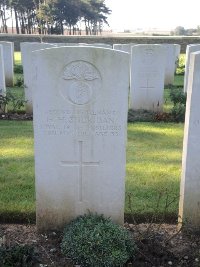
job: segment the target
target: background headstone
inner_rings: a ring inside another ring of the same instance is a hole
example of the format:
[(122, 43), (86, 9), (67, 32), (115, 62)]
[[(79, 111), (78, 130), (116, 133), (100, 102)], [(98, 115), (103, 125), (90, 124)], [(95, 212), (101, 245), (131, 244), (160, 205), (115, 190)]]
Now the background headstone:
[(88, 211), (95, 212), (108, 216), (117, 223), (123, 224), (124, 216), (124, 199), (125, 191), (124, 187), (126, 156), (126, 133), (128, 101), (129, 69), (128, 65), (129, 57), (127, 53), (106, 49), (87, 47), (63, 47), (42, 50), (34, 52), (34, 72), (36, 83), (34, 93), (34, 122), (36, 193), (37, 226), (39, 230), (56, 229), (62, 228), (65, 224), (75, 217)]
[(113, 44), (113, 49), (122, 51), (127, 52), (131, 54), (131, 50), (132, 46), (137, 45), (133, 43), (128, 43), (130, 44)]
[[(92, 46), (92, 44), (91, 45), (78, 43), (49, 43), (29, 42), (25, 42), (20, 44), (20, 48), (22, 55), (22, 62), (24, 74), (24, 82), (25, 92), (26, 108), (26, 113), (28, 114), (32, 114), (33, 112), (33, 101), (32, 96), (33, 92), (33, 77), (31, 68), (32, 60), (32, 52), (38, 50), (52, 47), (53, 46), (57, 47), (72, 46)], [(95, 47), (99, 47), (112, 48), (110, 45), (104, 44), (93, 44)]]
[(189, 71), (190, 69), (189, 70), (190, 64), (190, 54), (194, 52), (200, 51), (200, 44), (190, 44), (192, 45), (187, 45), (186, 52), (185, 70), (184, 81), (184, 90), (185, 94), (187, 92), (188, 82)]
[(14, 43), (10, 42), (0, 41), (0, 45), (4, 46), (3, 47), (3, 50), (4, 64), (5, 78), (6, 86), (12, 87), (14, 84)]
[(101, 43), (90, 43), (92, 44), (84, 43), (78, 43), (79, 46), (90, 46), (94, 47), (105, 48), (112, 49), (112, 45)]
[(145, 109), (143, 110), (157, 111), (161, 111), (163, 106), (164, 83), (165, 63), (165, 48), (161, 45), (136, 45), (132, 47), (131, 70), (131, 79), (130, 102), (130, 108), (134, 110)]
[(184, 132), (183, 152), (182, 163), (182, 169), (181, 188), (180, 192), (179, 215), (179, 221), (184, 223), (185, 227), (188, 226), (199, 230), (200, 224), (200, 170), (199, 166), (200, 158), (200, 114), (199, 110), (200, 96), (200, 56), (200, 52), (196, 52), (191, 54), (190, 59), (190, 68), (188, 84), (188, 91), (186, 107), (185, 127)]
[(6, 94), (5, 76), (4, 67), (4, 61), (3, 52), (3, 48), (1, 44), (0, 47), (0, 95), (1, 95), (5, 96)]
[(177, 65), (177, 63), (180, 53), (180, 49), (181, 49), (180, 45), (176, 44), (163, 44), (166, 50), (166, 54), (165, 77), (165, 85), (173, 84), (174, 82), (175, 73)]
[(20, 43), (21, 54), (23, 69), (24, 80), (25, 100), (27, 101), (26, 104), (26, 113), (28, 114), (32, 114), (33, 112), (33, 89), (34, 91), (33, 84), (33, 79), (34, 79), (32, 70), (32, 66), (33, 62), (32, 53), (33, 51), (48, 48), (54, 46), (54, 44), (43, 43), (39, 43), (35, 42), (36, 43), (27, 42), (23, 42), (25, 43)]

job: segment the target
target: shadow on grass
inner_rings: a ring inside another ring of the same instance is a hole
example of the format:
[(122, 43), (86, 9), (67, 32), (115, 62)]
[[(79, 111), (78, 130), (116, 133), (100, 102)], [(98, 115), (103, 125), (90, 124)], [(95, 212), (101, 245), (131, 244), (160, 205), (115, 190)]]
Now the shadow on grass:
[[(165, 214), (161, 213), (156, 214), (156, 216), (155, 217), (155, 213), (148, 212), (147, 214), (147, 212), (143, 214), (139, 213), (136, 213), (133, 215), (129, 213), (125, 213), (125, 219), (124, 221), (131, 224), (131, 223), (134, 224), (134, 221), (138, 224), (141, 223), (160, 223), (173, 224), (177, 224), (178, 222), (178, 217), (177, 213), (172, 212), (170, 213)], [(133, 219), (134, 216), (134, 220)]]
[(35, 212), (26, 213), (22, 212), (15, 212), (11, 211), (13, 212), (0, 212), (0, 223), (16, 223), (16, 224), (20, 223), (29, 224), (35, 224), (36, 222), (36, 216)]
[[(161, 213), (156, 214), (156, 217), (154, 213), (149, 212), (143, 214), (139, 213), (135, 213), (134, 216), (134, 220), (133, 219), (132, 214), (128, 213), (125, 213), (125, 218), (124, 222), (133, 223), (136, 221), (136, 223), (163, 223), (176, 224), (178, 221), (178, 216), (177, 214), (172, 212), (164, 215)], [(18, 212), (7, 212), (3, 213), (0, 213), (0, 224), (5, 223), (9, 223), (20, 224), (18, 223), (27, 224), (35, 224), (36, 222), (36, 216), (35, 212), (28, 213)]]

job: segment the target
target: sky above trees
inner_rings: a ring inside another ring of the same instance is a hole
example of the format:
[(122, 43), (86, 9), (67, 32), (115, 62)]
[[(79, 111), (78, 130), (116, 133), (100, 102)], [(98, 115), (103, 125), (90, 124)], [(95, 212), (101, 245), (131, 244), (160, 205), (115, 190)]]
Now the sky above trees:
[(80, 34), (84, 27), (86, 34), (97, 34), (101, 32), (103, 28), (103, 24), (107, 22), (107, 17), (111, 11), (105, 6), (105, 0), (0, 0), (0, 32), (7, 33), (11, 23), (12, 33), (15, 28), (17, 33), (26, 34), (36, 33), (38, 32), (44, 34), (63, 34), (66, 29), (68, 30), (69, 34)]
[(158, 0), (106, 0), (105, 2), (110, 9), (112, 10), (112, 14), (109, 16), (108, 21), (112, 29), (124, 29), (147, 28), (151, 28), (155, 27), (158, 28), (173, 29), (177, 26), (183, 26), (186, 28), (196, 28), (200, 23), (200, 18), (199, 14), (200, 6), (200, 0), (181, 1), (183, 0), (164, 0), (166, 1)]

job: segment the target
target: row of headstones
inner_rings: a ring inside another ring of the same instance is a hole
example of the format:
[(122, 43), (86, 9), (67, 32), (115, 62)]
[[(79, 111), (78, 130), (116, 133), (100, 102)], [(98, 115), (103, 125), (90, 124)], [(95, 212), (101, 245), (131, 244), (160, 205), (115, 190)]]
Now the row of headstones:
[[(136, 110), (141, 109), (156, 111), (161, 111), (163, 106), (164, 84), (173, 84), (174, 80), (174, 75), (176, 67), (176, 62), (180, 53), (180, 45), (173, 44), (155, 45), (137, 45), (132, 43), (130, 44), (114, 44), (113, 49), (128, 52), (130, 56), (129, 60), (130, 84), (130, 101), (129, 108)], [(21, 43), (22, 61), (24, 72), (25, 96), (25, 100), (27, 101), (26, 108), (26, 113), (32, 113), (33, 76), (31, 71), (32, 57), (32, 52), (40, 49), (44, 49), (53, 47), (70, 46), (90, 46), (102, 48), (112, 48), (112, 46), (104, 44), (77, 44), (73, 43), (65, 44), (29, 43)]]
[[(121, 52), (108, 49), (82, 48), (66, 48), (41, 50), (33, 53), (31, 74), (34, 78), (34, 122), (35, 144), (36, 182), (37, 208), (37, 224), (39, 229), (60, 228), (67, 222), (78, 215), (84, 213), (88, 210), (104, 214), (111, 217), (115, 222), (123, 223), (124, 200), (125, 154), (126, 132), (126, 123), (128, 103), (129, 71), (130, 56)], [(199, 140), (200, 132), (199, 105), (200, 99), (200, 81), (199, 77), (200, 67), (200, 52), (195, 52), (189, 58), (190, 64), (185, 66), (190, 70), (188, 76), (188, 94), (183, 155), (183, 163), (180, 204), (180, 218), (193, 226), (200, 227), (200, 179), (199, 158), (200, 144)], [(154, 69), (154, 63), (155, 59), (152, 47), (145, 47), (146, 50), (143, 57), (135, 58), (138, 65), (145, 63), (141, 66), (150, 67), (156, 77), (157, 73)], [(3, 59), (2, 48), (1, 46), (0, 52)], [(189, 47), (195, 49), (194, 45)]]
[[(35, 161), (36, 191), (36, 202), (37, 226), (39, 230), (56, 229), (62, 228), (66, 223), (77, 216), (85, 213), (89, 210), (110, 217), (113, 221), (122, 224), (124, 219), (124, 203), (125, 191), (124, 182), (125, 178), (127, 119), (129, 84), (130, 79), (129, 72), (130, 55), (119, 50), (101, 49), (90, 47), (62, 47), (39, 50), (32, 53), (31, 67), (34, 87), (33, 94)], [(191, 199), (187, 199), (184, 194), (185, 199), (181, 202), (184, 208), (190, 205)], [(146, 63), (146, 57), (139, 57), (141, 61)], [(198, 195), (199, 186), (194, 189)], [(153, 55), (148, 50), (146, 56)], [(187, 190), (191, 193), (189, 182)], [(186, 218), (184, 213), (181, 218)]]
[(13, 86), (14, 82), (14, 44), (15, 43), (9, 42), (0, 41), (0, 95), (5, 95), (6, 93), (6, 86), (11, 87)]

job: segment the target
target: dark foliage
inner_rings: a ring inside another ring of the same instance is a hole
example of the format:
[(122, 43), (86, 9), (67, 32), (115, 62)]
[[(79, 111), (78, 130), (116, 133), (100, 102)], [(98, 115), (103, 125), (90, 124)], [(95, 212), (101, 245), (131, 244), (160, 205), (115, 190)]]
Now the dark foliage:
[(34, 266), (34, 264), (38, 262), (38, 259), (33, 247), (27, 245), (23, 246), (15, 245), (17, 246), (6, 247), (8, 246), (0, 246), (0, 266), (3, 267), (30, 267)]
[(116, 267), (123, 266), (130, 258), (134, 256), (136, 248), (133, 239), (128, 231), (122, 227), (118, 225), (113, 223), (111, 220), (106, 218), (101, 215), (93, 214), (89, 214), (87, 215), (81, 216), (76, 219), (66, 226), (62, 243), (62, 250), (65, 255), (73, 260), (74, 263), (86, 267)]

